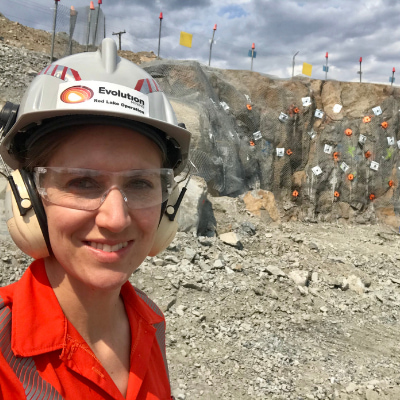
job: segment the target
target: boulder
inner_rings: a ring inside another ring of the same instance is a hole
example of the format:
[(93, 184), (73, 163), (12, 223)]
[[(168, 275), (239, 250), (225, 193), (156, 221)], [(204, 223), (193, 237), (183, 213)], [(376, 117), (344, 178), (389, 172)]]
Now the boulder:
[(246, 206), (246, 209), (263, 220), (267, 222), (273, 222), (280, 223), (280, 217), (278, 209), (275, 202), (275, 198), (273, 193), (268, 191), (262, 190), (253, 190), (255, 191), (248, 192), (243, 196), (243, 200)]
[[(207, 186), (204, 180), (197, 176), (192, 176), (187, 187), (187, 189), (179, 210), (178, 219), (179, 231), (186, 232), (192, 232), (197, 235), (201, 224), (204, 225), (204, 216), (206, 219), (206, 225), (212, 216), (206, 211), (207, 191)], [(181, 190), (186, 182), (185, 180), (184, 182), (179, 185)], [(207, 236), (203, 234), (202, 236)]]

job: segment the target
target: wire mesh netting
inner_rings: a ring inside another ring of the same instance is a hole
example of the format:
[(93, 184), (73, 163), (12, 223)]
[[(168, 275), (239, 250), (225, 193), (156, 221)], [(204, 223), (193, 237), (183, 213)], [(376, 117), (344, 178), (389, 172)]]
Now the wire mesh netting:
[[(196, 174), (204, 178), (212, 192), (221, 195), (235, 196), (253, 189), (270, 190), (280, 202), (289, 200), (300, 206), (308, 207), (314, 217), (329, 214), (332, 219), (343, 217), (345, 207), (347, 213), (365, 211), (371, 208), (397, 214), (400, 209), (397, 186), (399, 181), (398, 154), (400, 145), (397, 136), (399, 123), (398, 116), (399, 103), (394, 96), (388, 95), (381, 103), (357, 111), (358, 115), (342, 104), (340, 94), (326, 106), (320, 105), (320, 97), (313, 92), (310, 81), (298, 82), (266, 80), (263, 96), (252, 100), (246, 91), (238, 90), (236, 81), (227, 79), (229, 73), (211, 69), (187, 62), (173, 68), (169, 62), (154, 62), (147, 70), (155, 76), (161, 77), (161, 83), (170, 97), (185, 102), (187, 114), (182, 116), (183, 120), (190, 121), (189, 113), (193, 112), (199, 115), (198, 129), (191, 155), (192, 160), (197, 168)], [(195, 76), (202, 89), (185, 84), (185, 77), (176, 85), (169, 79), (175, 69), (176, 77)]]

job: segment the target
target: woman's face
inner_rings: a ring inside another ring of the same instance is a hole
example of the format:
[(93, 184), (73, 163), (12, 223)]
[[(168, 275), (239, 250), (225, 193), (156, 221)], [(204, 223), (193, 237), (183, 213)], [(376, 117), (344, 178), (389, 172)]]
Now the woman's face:
[[(59, 283), (67, 281), (74, 289), (109, 290), (117, 289), (123, 285), (146, 257), (152, 247), (160, 216), (161, 204), (149, 208), (132, 210), (128, 209), (119, 190), (111, 190), (100, 207), (94, 211), (75, 210), (44, 202), (48, 223), (50, 242), (54, 255), (45, 261), (50, 280)], [(146, 137), (126, 128), (107, 126), (89, 125), (75, 128), (71, 135), (56, 151), (46, 166), (53, 167), (86, 168), (114, 172), (136, 169), (153, 169), (162, 167), (162, 159), (161, 152), (155, 143)], [(118, 250), (109, 252), (110, 248), (122, 243), (125, 247)]]

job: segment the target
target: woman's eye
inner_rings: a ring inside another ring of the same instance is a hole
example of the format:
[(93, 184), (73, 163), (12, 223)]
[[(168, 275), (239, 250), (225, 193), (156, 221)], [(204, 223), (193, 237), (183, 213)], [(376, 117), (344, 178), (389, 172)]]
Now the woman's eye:
[(136, 190), (147, 189), (151, 189), (154, 187), (154, 183), (151, 181), (147, 179), (136, 179), (129, 181), (126, 186), (128, 188), (126, 189)]
[(71, 180), (67, 183), (66, 188), (73, 190), (82, 190), (95, 189), (99, 188), (99, 184), (94, 180), (90, 178), (79, 178)]

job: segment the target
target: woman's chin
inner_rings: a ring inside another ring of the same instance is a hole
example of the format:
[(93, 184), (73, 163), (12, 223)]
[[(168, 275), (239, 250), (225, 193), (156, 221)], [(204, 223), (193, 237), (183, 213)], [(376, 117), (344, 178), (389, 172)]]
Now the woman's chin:
[(81, 283), (82, 283), (93, 291), (112, 291), (119, 290), (126, 282), (129, 278), (128, 274), (122, 272), (112, 271), (102, 271), (102, 273), (97, 273), (93, 276), (88, 277), (88, 279), (81, 279)]

